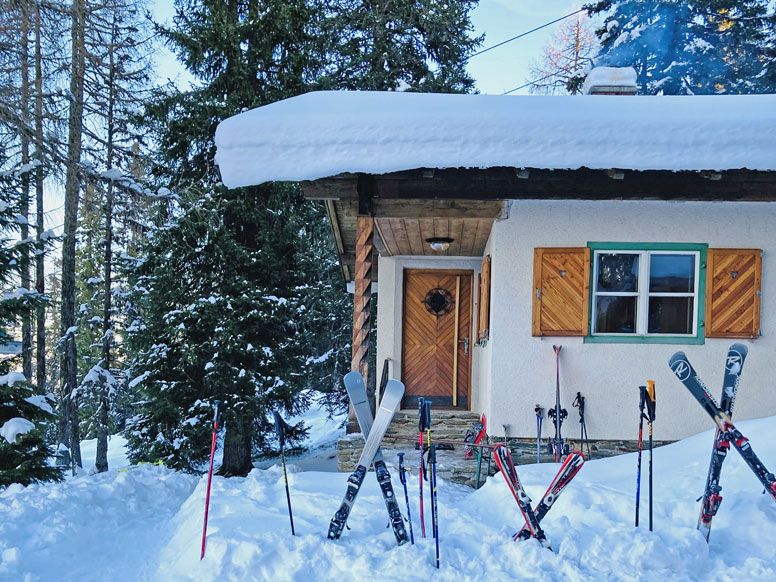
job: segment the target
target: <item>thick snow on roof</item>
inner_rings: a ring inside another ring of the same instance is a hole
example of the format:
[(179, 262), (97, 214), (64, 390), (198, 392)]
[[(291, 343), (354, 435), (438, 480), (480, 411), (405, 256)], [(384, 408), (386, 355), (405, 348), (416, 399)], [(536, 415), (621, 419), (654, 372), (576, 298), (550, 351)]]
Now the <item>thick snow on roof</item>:
[(441, 168), (531, 167), (548, 169), (613, 168), (640, 170), (725, 170), (729, 169), (776, 170), (776, 95), (693, 96), (521, 96), (461, 95), (394, 92), (313, 92), (254, 109), (224, 120), (216, 129), (217, 160), (225, 186), (237, 187), (277, 180), (311, 180), (345, 172), (384, 173), (424, 167)]

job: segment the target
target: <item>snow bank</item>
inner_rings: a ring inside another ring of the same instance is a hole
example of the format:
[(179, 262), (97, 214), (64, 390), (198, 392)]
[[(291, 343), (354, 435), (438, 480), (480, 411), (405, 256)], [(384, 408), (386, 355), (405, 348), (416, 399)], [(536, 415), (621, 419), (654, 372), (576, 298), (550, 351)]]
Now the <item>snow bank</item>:
[[(632, 527), (635, 461), (633, 454), (588, 463), (542, 522), (555, 551), (547, 551), (534, 542), (512, 543), (510, 536), (523, 522), (502, 477), (496, 475), (478, 492), (443, 481), (439, 485), (441, 571), (433, 566), (434, 540), (420, 538), (416, 476), (409, 476), (416, 545), (396, 548), (374, 475), (368, 475), (341, 541), (326, 541), (327, 526), (345, 491), (346, 474), (289, 471), (297, 537), (290, 536), (282, 474), (278, 467), (253, 471), (247, 478), (214, 478), (207, 555), (200, 563), (199, 550), (206, 481), (147, 464), (48, 486), (12, 487), (0, 494), (0, 579), (59, 580), (337, 580), (501, 580), (533, 578), (547, 580), (763, 580), (776, 578), (776, 556), (772, 534), (776, 529), (776, 506), (733, 450), (721, 475), (724, 500), (714, 523), (709, 547), (695, 528), (699, 504), (695, 502), (704, 485), (713, 431), (655, 450), (655, 532)], [(767, 467), (776, 468), (776, 417), (739, 423)], [(557, 468), (553, 463), (518, 467), (529, 494), (537, 500)], [(397, 473), (392, 469), (393, 481), (404, 504)], [(646, 524), (646, 485), (642, 512)]]
[(308, 180), (349, 172), (383, 173), (423, 167), (442, 168), (530, 167), (551, 169), (616, 168), (639, 170), (726, 170), (731, 169), (776, 170), (776, 95), (686, 96), (644, 96), (613, 98), (597, 96), (523, 96), (455, 95), (391, 92), (313, 92), (241, 113), (221, 122), (216, 130), (217, 160), (225, 186), (238, 187), (276, 180)]

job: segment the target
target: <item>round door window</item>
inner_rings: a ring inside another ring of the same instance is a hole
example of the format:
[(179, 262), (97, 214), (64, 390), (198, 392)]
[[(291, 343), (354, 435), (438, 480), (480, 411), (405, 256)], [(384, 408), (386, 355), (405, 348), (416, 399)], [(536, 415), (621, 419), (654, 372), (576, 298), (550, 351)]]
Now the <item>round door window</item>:
[(438, 287), (430, 290), (423, 301), (428, 311), (438, 317), (448, 313), (454, 308), (454, 301), (450, 292), (443, 288)]

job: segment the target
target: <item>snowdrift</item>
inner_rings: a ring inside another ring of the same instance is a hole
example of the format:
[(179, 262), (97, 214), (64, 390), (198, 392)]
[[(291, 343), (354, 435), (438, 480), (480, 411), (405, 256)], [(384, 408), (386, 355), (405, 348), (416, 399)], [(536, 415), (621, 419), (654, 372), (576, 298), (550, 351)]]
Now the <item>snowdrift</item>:
[[(776, 505), (732, 450), (721, 475), (724, 500), (714, 523), (709, 546), (695, 528), (713, 437), (710, 431), (655, 450), (655, 532), (633, 528), (635, 455), (588, 462), (542, 523), (555, 551), (544, 550), (535, 542), (514, 543), (510, 537), (521, 525), (521, 517), (503, 480), (498, 475), (477, 492), (444, 481), (439, 484), (441, 571), (433, 568), (433, 540), (420, 538), (416, 477), (409, 478), (416, 544), (396, 548), (376, 481), (368, 475), (341, 541), (326, 541), (327, 524), (345, 492), (344, 474), (294, 471), (290, 473), (297, 537), (290, 536), (281, 469), (254, 470), (247, 478), (214, 479), (206, 559), (198, 561), (206, 480), (147, 465), (114, 470), (102, 475), (78, 477), (62, 484), (9, 488), (0, 495), (0, 580), (338, 580), (496, 580), (519, 579), (566, 580), (683, 580), (776, 579)], [(772, 470), (776, 468), (776, 421), (775, 417), (738, 423), (761, 458)], [(518, 467), (529, 494), (538, 500), (558, 466), (544, 464)], [(393, 471), (394, 485), (403, 499), (397, 473)]]

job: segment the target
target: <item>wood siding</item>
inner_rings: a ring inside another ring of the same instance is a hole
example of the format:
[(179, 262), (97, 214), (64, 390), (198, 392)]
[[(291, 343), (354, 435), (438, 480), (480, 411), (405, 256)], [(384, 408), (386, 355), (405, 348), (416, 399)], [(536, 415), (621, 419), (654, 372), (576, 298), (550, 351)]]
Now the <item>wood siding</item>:
[(534, 289), (532, 315), (532, 336), (584, 336), (588, 334), (589, 306), (590, 253), (588, 248), (536, 248), (534, 252)]
[(491, 270), (491, 255), (484, 257), (481, 266), (481, 272), (478, 281), (478, 301), (477, 324), (477, 342), (485, 342), (489, 339), (490, 311)]
[(708, 249), (707, 262), (707, 283), (705, 336), (725, 338), (758, 338), (760, 331), (761, 259), (761, 249)]

